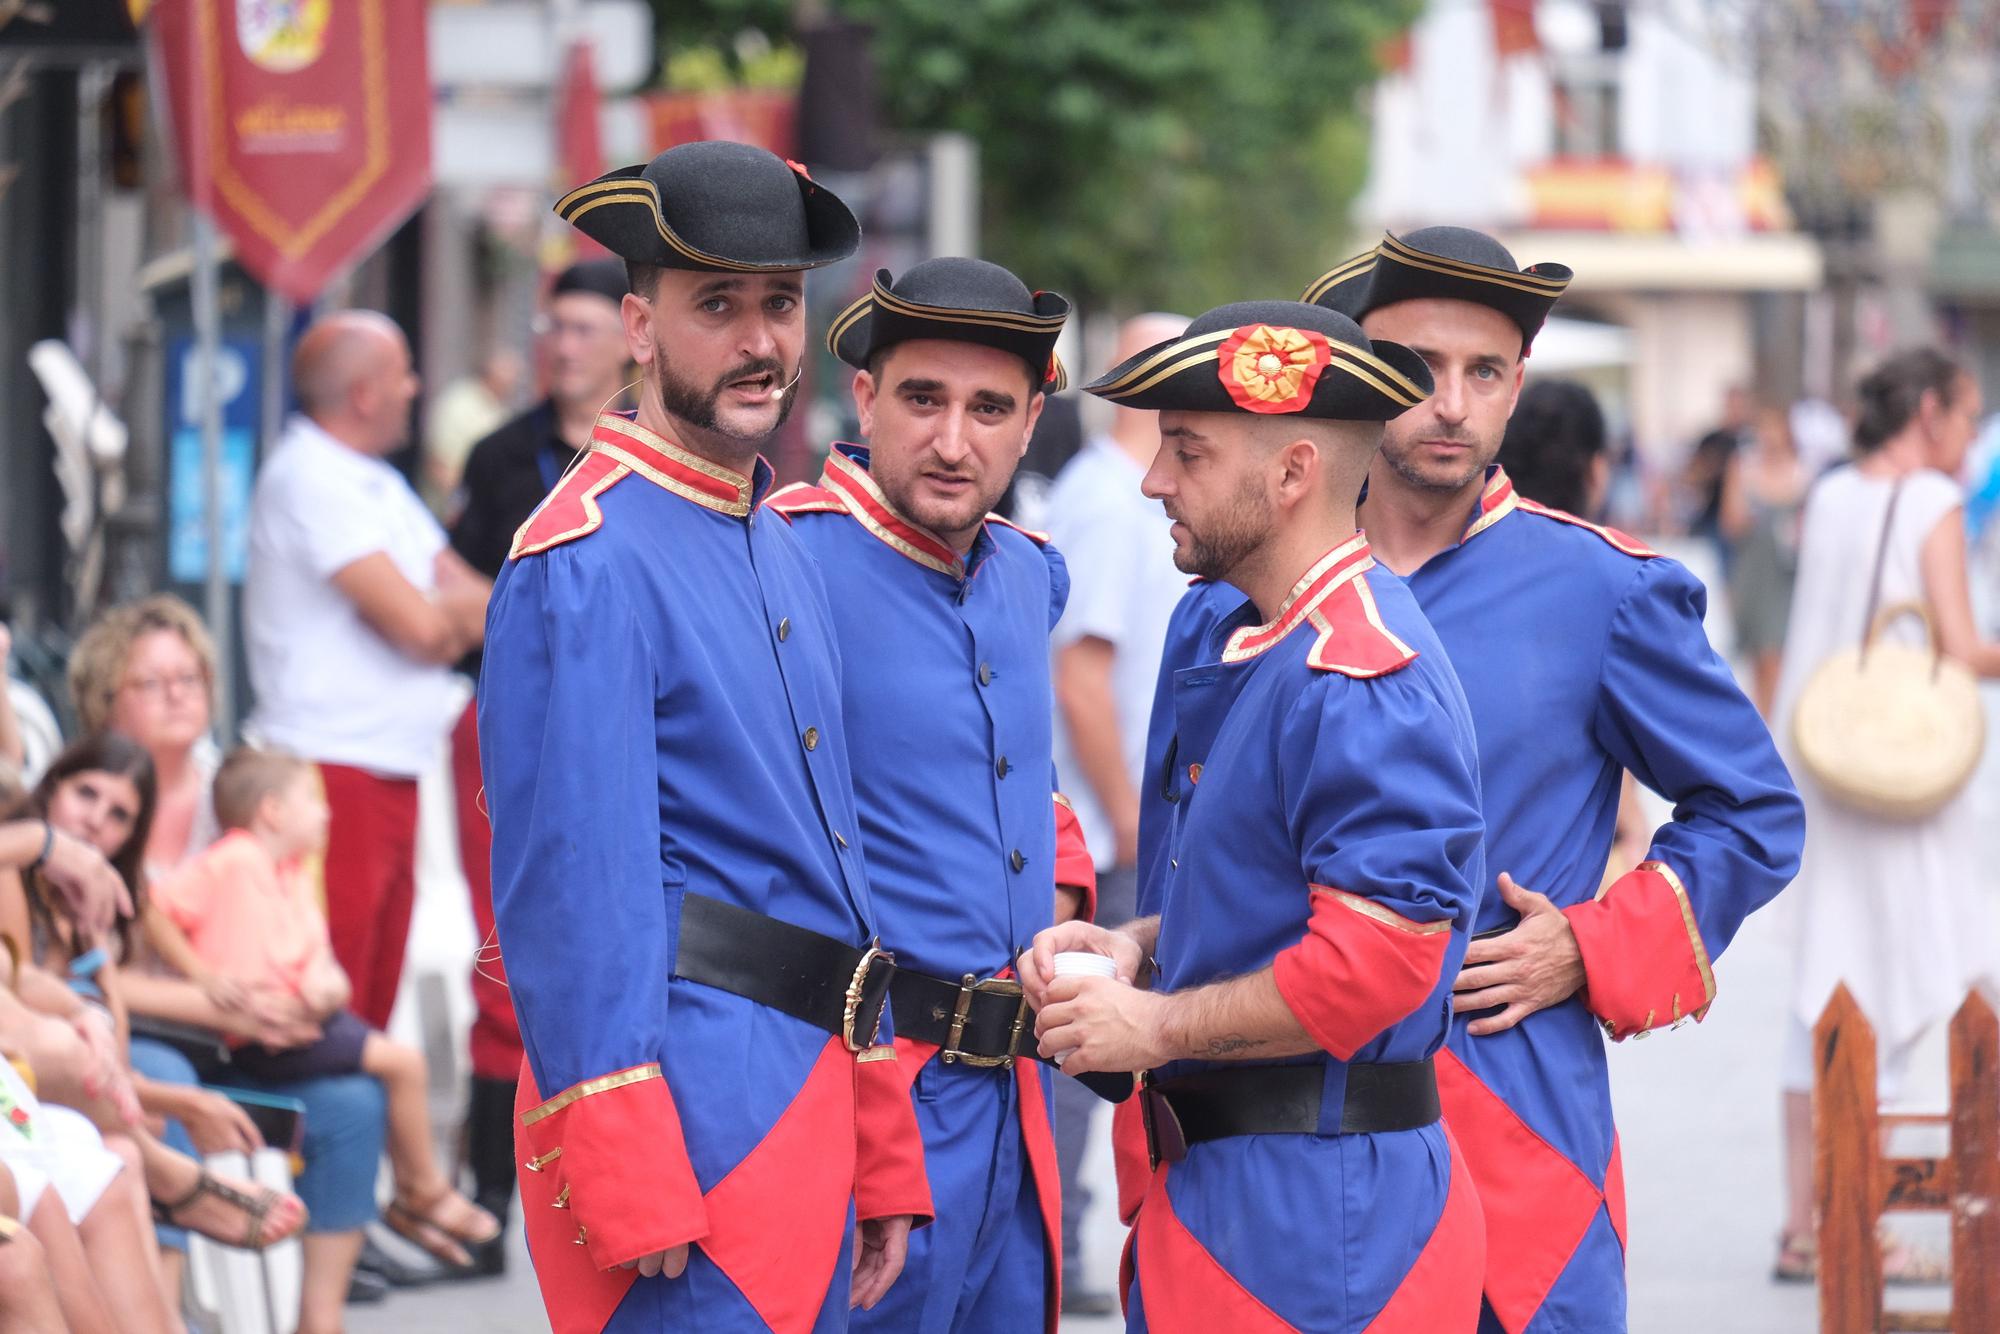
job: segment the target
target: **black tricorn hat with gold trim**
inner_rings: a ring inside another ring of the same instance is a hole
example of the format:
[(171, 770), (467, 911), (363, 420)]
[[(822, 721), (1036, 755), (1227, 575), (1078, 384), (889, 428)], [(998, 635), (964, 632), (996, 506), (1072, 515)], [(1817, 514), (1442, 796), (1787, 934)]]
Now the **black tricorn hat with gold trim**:
[(648, 163), (615, 170), (566, 194), (554, 207), (559, 216), (624, 260), (663, 267), (722, 272), (781, 272), (815, 268), (842, 260), (859, 248), (860, 226), (837, 195), (811, 180), (803, 168), (756, 146), (725, 141), (700, 141), (671, 147)]
[(1321, 306), (1287, 301), (1254, 301), (1220, 306), (1194, 319), (1182, 335), (1148, 348), (1083, 387), (1085, 391), (1123, 406), (1147, 410), (1286, 414), (1334, 420), (1387, 422), (1429, 397), (1434, 383), (1424, 359), (1400, 343), (1369, 339), (1350, 318)]
[(1067, 376), (1053, 349), (1071, 308), (1068, 301), (1057, 293), (1033, 291), (1005, 267), (975, 258), (943, 257), (921, 262), (894, 280), (887, 269), (878, 270), (870, 291), (845, 308), (828, 327), (827, 346), (842, 362), (864, 369), (875, 354), (899, 342), (923, 339), (971, 342), (1018, 355), (1027, 363), (1042, 392), (1057, 393), (1067, 386)]
[(1426, 298), (1456, 299), (1487, 306), (1512, 319), (1522, 331), (1524, 355), (1574, 274), (1567, 266), (1546, 262), (1519, 269), (1511, 253), (1491, 236), (1464, 227), (1436, 226), (1413, 231), (1400, 238), (1386, 232), (1379, 245), (1322, 274), (1306, 290), (1302, 298), (1359, 320), (1374, 310), (1406, 300)]

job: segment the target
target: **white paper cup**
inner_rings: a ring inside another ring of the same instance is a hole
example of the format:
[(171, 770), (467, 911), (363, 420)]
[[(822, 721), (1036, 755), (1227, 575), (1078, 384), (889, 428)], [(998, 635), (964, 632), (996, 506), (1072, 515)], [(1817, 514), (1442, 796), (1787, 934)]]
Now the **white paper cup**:
[(1115, 978), (1117, 974), (1116, 962), (1108, 956), (1088, 951), (1067, 951), (1054, 954), (1053, 962), (1055, 977), (1074, 976), (1091, 976), (1107, 978)]

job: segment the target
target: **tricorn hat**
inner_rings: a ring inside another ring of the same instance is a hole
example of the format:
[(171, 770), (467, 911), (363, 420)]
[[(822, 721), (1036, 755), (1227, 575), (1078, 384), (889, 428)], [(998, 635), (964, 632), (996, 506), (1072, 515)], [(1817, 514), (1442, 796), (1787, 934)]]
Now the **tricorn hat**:
[(1376, 309), (1403, 301), (1424, 298), (1456, 299), (1487, 306), (1515, 321), (1522, 333), (1524, 354), (1573, 276), (1568, 266), (1544, 262), (1520, 270), (1510, 252), (1495, 239), (1475, 230), (1450, 225), (1415, 230), (1401, 238), (1386, 233), (1377, 246), (1340, 264), (1311, 283), (1302, 298), (1359, 320)]
[(1389, 421), (1418, 404), (1432, 393), (1433, 379), (1423, 358), (1399, 343), (1368, 339), (1350, 318), (1323, 307), (1290, 301), (1253, 301), (1220, 306), (1194, 319), (1182, 336), (1152, 346), (1084, 386), (1085, 391), (1124, 406), (1148, 410), (1288, 414), (1334, 420)]
[(920, 263), (895, 280), (887, 269), (878, 270), (870, 291), (845, 308), (830, 325), (826, 345), (842, 362), (864, 369), (875, 354), (894, 344), (919, 338), (970, 342), (1017, 354), (1027, 363), (1042, 392), (1060, 392), (1067, 384), (1066, 374), (1053, 350), (1071, 306), (1060, 294), (1030, 290), (1014, 273), (996, 264), (974, 258), (942, 257)]
[(566, 194), (554, 207), (559, 216), (624, 260), (654, 266), (721, 272), (779, 272), (815, 268), (845, 259), (858, 248), (861, 229), (840, 198), (811, 180), (804, 168), (755, 146), (725, 141), (699, 141), (670, 148), (648, 163), (613, 171)]

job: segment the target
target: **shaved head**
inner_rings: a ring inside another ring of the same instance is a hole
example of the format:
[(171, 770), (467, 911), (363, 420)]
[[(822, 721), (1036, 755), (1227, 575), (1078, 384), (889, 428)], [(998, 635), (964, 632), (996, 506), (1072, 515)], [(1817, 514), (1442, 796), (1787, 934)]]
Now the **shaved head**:
[(332, 313), (312, 325), (301, 338), (294, 353), (292, 368), (294, 386), (301, 408), (315, 418), (326, 412), (338, 412), (356, 386), (394, 363), (399, 348), (407, 356), (407, 344), (401, 329), (384, 314), (368, 310), (348, 310)]
[(419, 388), (408, 343), (401, 329), (384, 314), (366, 310), (346, 310), (327, 315), (310, 327), (300, 339), (293, 358), (293, 384), (302, 411), (330, 435), (360, 451), (379, 456), (400, 448), (408, 440), (411, 408)]

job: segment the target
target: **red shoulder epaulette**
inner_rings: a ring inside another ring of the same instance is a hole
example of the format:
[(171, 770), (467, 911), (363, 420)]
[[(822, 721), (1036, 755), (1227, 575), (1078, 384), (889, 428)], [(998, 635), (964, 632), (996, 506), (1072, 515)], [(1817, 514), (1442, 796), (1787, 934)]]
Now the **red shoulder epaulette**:
[(1621, 553), (1640, 559), (1656, 558), (1660, 555), (1635, 538), (1617, 529), (1591, 522), (1569, 513), (1517, 496), (1517, 505), (1522, 510), (1590, 531)]
[(830, 490), (806, 483), (793, 483), (770, 494), (763, 502), (764, 506), (786, 517), (788, 523), (795, 514), (823, 512), (845, 512), (847, 507), (837, 495)]
[(986, 517), (988, 522), (997, 523), (1021, 533), (1039, 545), (1046, 546), (1053, 540), (1049, 534), (1025, 528), (995, 513), (989, 513)]
[(516, 532), (509, 554), (509, 560), (535, 554), (592, 533), (604, 522), (597, 498), (632, 472), (628, 467), (602, 454), (591, 453), (568, 472)]
[(1308, 618), (1319, 634), (1307, 658), (1311, 668), (1363, 679), (1385, 675), (1405, 667), (1419, 655), (1390, 631), (1382, 619), (1364, 572), (1329, 591)]

